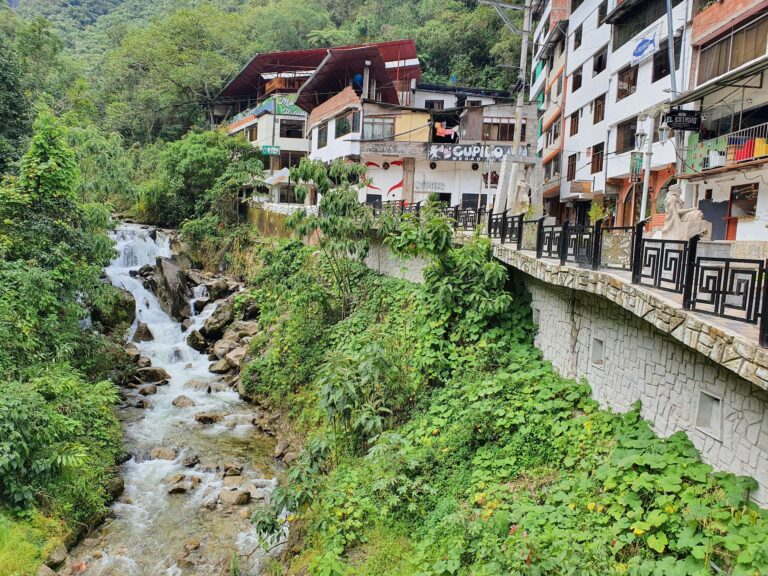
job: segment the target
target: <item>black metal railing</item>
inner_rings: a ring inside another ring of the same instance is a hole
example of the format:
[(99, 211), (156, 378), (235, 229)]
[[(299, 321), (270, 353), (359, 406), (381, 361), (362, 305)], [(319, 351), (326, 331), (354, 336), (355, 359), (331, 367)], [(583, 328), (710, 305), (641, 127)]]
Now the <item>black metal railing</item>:
[[(452, 219), (454, 227), (472, 231), (485, 226), (488, 237), (504, 244), (513, 244), (517, 250), (535, 252), (536, 258), (558, 259), (562, 265), (570, 262), (596, 270), (601, 269), (631, 272), (632, 283), (682, 295), (682, 308), (759, 326), (759, 344), (768, 348), (768, 260), (698, 256), (699, 235), (685, 241), (644, 238), (645, 221), (631, 227), (603, 227), (600, 221), (593, 226), (573, 225), (566, 221), (561, 225), (545, 225), (545, 217), (526, 221), (523, 214), (511, 214), (509, 209), (497, 214), (484, 208), (464, 208), (459, 205), (443, 208), (443, 214)], [(373, 206), (374, 213), (395, 209), (400, 213), (419, 213), (420, 204), (385, 203)]]

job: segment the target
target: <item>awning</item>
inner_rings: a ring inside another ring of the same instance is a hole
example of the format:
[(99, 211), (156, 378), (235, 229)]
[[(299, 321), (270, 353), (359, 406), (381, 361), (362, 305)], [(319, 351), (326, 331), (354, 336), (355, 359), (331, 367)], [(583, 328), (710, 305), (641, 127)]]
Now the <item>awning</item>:
[(283, 168), (264, 180), (264, 183), (268, 186), (272, 186), (280, 184), (286, 184), (290, 183), (290, 169), (286, 168)]
[[(701, 99), (724, 88), (733, 87), (734, 83), (739, 82), (763, 72), (768, 68), (768, 54), (750, 63), (748, 63), (722, 76), (709, 81), (694, 89), (683, 94), (670, 102), (670, 106), (674, 107)], [(754, 89), (760, 89), (756, 85)]]
[(609, 24), (615, 24), (621, 21), (627, 14), (631, 10), (636, 6), (645, 1), (646, 0), (624, 0), (616, 5), (613, 10), (612, 10), (606, 15), (605, 22)]

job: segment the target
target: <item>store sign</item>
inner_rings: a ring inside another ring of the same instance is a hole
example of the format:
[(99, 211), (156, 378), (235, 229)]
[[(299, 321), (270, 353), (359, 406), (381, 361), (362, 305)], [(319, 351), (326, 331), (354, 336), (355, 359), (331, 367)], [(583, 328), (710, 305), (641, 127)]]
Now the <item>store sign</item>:
[(272, 146), (266, 145), (261, 147), (262, 154), (269, 156), (280, 156), (280, 146)]
[(646, 34), (636, 39), (635, 41), (631, 58), (631, 64), (634, 65), (645, 60), (653, 55), (658, 49), (660, 32), (660, 28), (657, 28), (650, 31)]
[[(511, 156), (513, 147), (506, 145), (457, 144), (433, 144), (429, 146), (428, 156), (429, 160), (436, 161), (452, 161), (479, 162), (490, 160), (494, 162), (499, 162), (506, 156)], [(535, 163), (535, 159), (531, 158), (525, 158), (525, 154), (519, 157), (519, 161), (527, 163)], [(520, 152), (525, 152), (523, 148)]]
[(701, 124), (701, 113), (698, 111), (673, 109), (664, 116), (664, 121), (669, 129), (688, 131), (699, 131)]
[(642, 181), (641, 173), (643, 168), (643, 156), (642, 152), (636, 151), (632, 151), (630, 158), (630, 181), (633, 183), (637, 183)]

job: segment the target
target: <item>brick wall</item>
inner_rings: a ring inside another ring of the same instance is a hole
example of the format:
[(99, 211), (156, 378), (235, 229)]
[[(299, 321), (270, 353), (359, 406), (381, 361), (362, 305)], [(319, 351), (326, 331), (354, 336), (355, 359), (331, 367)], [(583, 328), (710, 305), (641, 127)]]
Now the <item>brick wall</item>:
[(767, 7), (768, 3), (764, 0), (718, 0), (694, 16), (692, 26), (692, 42), (694, 46), (710, 40), (719, 34), (743, 22), (751, 15), (759, 10)]
[(352, 87), (349, 86), (325, 102), (313, 109), (308, 118), (307, 129), (309, 131), (316, 125), (333, 116), (338, 112), (353, 105), (359, 105), (360, 98)]

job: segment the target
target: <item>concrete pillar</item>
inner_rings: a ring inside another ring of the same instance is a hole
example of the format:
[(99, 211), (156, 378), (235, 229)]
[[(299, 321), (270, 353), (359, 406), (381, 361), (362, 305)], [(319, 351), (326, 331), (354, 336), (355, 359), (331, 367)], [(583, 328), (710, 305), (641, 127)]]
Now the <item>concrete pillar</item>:
[(415, 158), (404, 158), (402, 167), (403, 169), (403, 200), (409, 203), (414, 201), (415, 164)]

